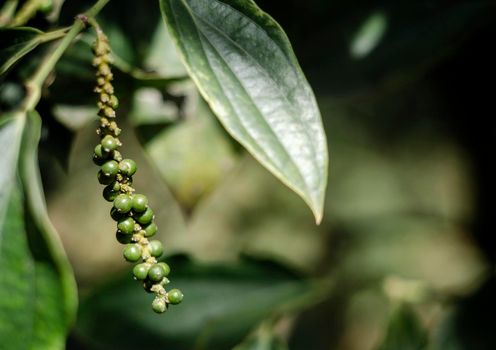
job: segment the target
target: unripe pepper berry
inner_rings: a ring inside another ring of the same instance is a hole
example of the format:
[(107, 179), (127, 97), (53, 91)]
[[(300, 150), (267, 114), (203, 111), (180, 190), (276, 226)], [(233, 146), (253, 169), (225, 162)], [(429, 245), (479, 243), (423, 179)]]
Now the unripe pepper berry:
[(143, 229), (145, 233), (145, 237), (150, 237), (156, 234), (156, 233), (158, 229), (157, 225), (153, 222), (152, 222)]
[(119, 167), (118, 163), (114, 160), (111, 160), (104, 163), (101, 168), (102, 173), (106, 176), (111, 177), (115, 177), (119, 171)]
[(114, 150), (118, 148), (119, 144), (117, 139), (110, 135), (106, 135), (101, 141), (100, 143), (102, 147), (102, 148), (105, 152), (109, 152)]
[(167, 294), (168, 299), (169, 303), (175, 305), (181, 303), (181, 302), (183, 299), (183, 293), (178, 289), (171, 289)]
[(133, 269), (133, 274), (136, 279), (141, 280), (145, 280), (148, 274), (149, 268), (150, 270), (150, 265), (146, 263), (142, 263), (135, 265)]
[(114, 185), (110, 184), (111, 185), (106, 186), (103, 191), (103, 196), (107, 201), (112, 202), (114, 201), (116, 197), (120, 194), (119, 190), (114, 190)]
[(163, 267), (162, 266), (158, 264), (155, 264), (151, 266), (148, 272), (148, 278), (153, 282), (160, 282), (165, 276), (165, 271)]
[(114, 202), (114, 206), (117, 210), (118, 212), (122, 213), (126, 213), (130, 211), (132, 207), (132, 200), (131, 196), (124, 194), (120, 194), (115, 198)]
[(102, 146), (103, 145), (100, 144), (96, 145), (94, 151), (94, 155), (101, 159), (105, 159), (104, 160), (109, 158), (109, 152), (105, 151)]
[(137, 167), (135, 161), (131, 159), (123, 159), (119, 164), (119, 169), (122, 174), (126, 176), (131, 176), (135, 174), (137, 170)]
[[(158, 257), (162, 255), (163, 253), (163, 246), (161, 242), (157, 240), (153, 240), (149, 242), (149, 246), (148, 246), (150, 253), (153, 257)], [(163, 267), (161, 264), (160, 266), (163, 268)], [(164, 272), (165, 274), (165, 270), (164, 268)]]
[(103, 185), (108, 185), (112, 183), (115, 179), (115, 176), (108, 176), (103, 173), (102, 170), (100, 170), (97, 175), (99, 183)]
[(158, 265), (162, 266), (162, 267), (164, 270), (164, 275), (165, 277), (169, 275), (170, 273), (170, 267), (167, 263), (163, 262), (159, 262)]
[(128, 244), (123, 250), (123, 255), (126, 260), (130, 262), (135, 262), (139, 260), (141, 258), (142, 250), (141, 246), (138, 244)]
[(141, 194), (137, 194), (133, 196), (133, 211), (138, 212), (142, 212), (146, 210), (148, 206), (148, 200), (146, 196)]
[(116, 234), (116, 240), (120, 243), (122, 244), (126, 244), (131, 243), (132, 235), (121, 233), (123, 232), (117, 231)]
[(94, 163), (95, 164), (99, 166), (101, 166), (107, 161), (104, 159), (100, 158), (95, 154), (94, 154), (92, 159)]
[(117, 227), (122, 233), (127, 234), (131, 234), (134, 232), (135, 222), (131, 217), (127, 217), (127, 218), (122, 219), (118, 222)]
[(112, 207), (111, 212), (110, 210), (110, 215), (114, 221), (119, 221), (124, 218), (128, 216), (127, 215), (118, 211), (115, 207)]
[(135, 213), (135, 215), (134, 216), (137, 222), (143, 225), (146, 225), (152, 222), (154, 218), (154, 213), (150, 207), (148, 207), (144, 212), (140, 213)]

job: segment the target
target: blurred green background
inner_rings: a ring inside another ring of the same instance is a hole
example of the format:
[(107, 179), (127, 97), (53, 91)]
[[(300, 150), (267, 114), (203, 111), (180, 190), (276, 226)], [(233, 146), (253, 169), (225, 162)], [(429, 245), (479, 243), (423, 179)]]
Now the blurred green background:
[[(316, 227), (310, 211), (300, 199), (278, 181), (228, 137), (188, 79), (153, 2), (112, 1), (100, 17), (117, 59), (116, 89), (122, 103), (119, 116), (123, 125), (123, 151), (140, 165), (134, 185), (150, 197), (173, 272), (171, 280), (186, 293), (184, 303), (161, 317), (150, 313), (148, 296), (133, 281), (114, 236), (114, 223), (108, 218), (109, 204), (102, 200), (91, 155), (96, 140), (90, 59), (90, 34), (71, 49), (57, 67), (57, 77), (39, 113), (47, 117), (40, 157), (50, 216), (61, 236), (79, 283), (81, 300), (78, 322), (68, 341), (68, 349), (129, 349), (133, 348), (206, 349), (328, 349), (351, 350), (386, 349), (495, 350), (494, 318), (496, 314), (494, 271), (496, 253), (492, 220), (495, 174), (491, 166), (496, 139), (494, 108), (495, 53), (491, 51), (496, 33), (496, 1), (386, 1), (290, 0), (283, 2), (265, 0), (256, 2), (283, 26), (316, 96), (321, 110), (330, 150), (330, 172), (324, 220)], [(69, 23), (85, 1), (65, 1), (60, 21)]]

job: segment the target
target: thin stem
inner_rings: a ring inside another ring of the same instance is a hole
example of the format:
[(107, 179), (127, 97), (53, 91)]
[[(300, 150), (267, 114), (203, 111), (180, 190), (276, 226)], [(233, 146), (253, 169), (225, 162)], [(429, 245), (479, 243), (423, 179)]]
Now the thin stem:
[(98, 0), (98, 2), (93, 5), (89, 10), (84, 13), (85, 16), (91, 19), (95, 17), (103, 8), (109, 1), (110, 0)]
[(26, 111), (34, 109), (38, 102), (41, 96), (41, 88), (44, 82), (63, 54), (77, 36), (86, 26), (88, 19), (95, 17), (110, 0), (98, 0), (90, 9), (83, 14), (76, 17), (75, 21), (68, 33), (64, 37), (55, 49), (50, 51), (32, 77), (26, 82), (26, 86), (28, 95), (23, 108)]
[(67, 27), (69, 28), (64, 28), (48, 32), (45, 33), (40, 36), (40, 39), (42, 43), (43, 43), (61, 38), (67, 34), (71, 27)]

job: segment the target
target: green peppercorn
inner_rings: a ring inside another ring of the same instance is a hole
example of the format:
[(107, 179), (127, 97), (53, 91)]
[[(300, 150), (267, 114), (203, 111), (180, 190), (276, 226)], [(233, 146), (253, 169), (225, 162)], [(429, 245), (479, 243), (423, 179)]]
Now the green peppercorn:
[(170, 273), (170, 267), (167, 263), (163, 262), (159, 262), (158, 265), (162, 266), (163, 270), (164, 268), (165, 274), (164, 276), (168, 276)]
[(104, 159), (100, 158), (95, 154), (94, 154), (92, 159), (94, 163), (95, 164), (99, 166), (101, 166), (107, 161)]
[(131, 217), (127, 217), (127, 218), (122, 219), (118, 222), (117, 227), (122, 233), (127, 234), (132, 234), (134, 231), (135, 221)]
[(95, 156), (96, 156), (101, 159), (108, 159), (110, 154), (106, 151), (104, 150), (101, 144), (99, 144), (95, 146), (94, 152)]
[(120, 194), (119, 190), (114, 190), (114, 186), (115, 185), (111, 184), (107, 186), (106, 186), (103, 191), (103, 196), (107, 201), (112, 202), (113, 202), (116, 197)]
[(115, 177), (119, 171), (119, 167), (118, 163), (114, 160), (111, 160), (106, 162), (102, 165), (101, 169), (104, 175), (111, 177)]
[(123, 232), (117, 231), (116, 234), (116, 240), (120, 243), (122, 244), (126, 244), (131, 243), (132, 235), (121, 233)]
[(135, 262), (139, 260), (141, 258), (142, 250), (141, 246), (138, 244), (127, 244), (123, 251), (123, 255), (126, 260), (130, 262)]
[(148, 200), (146, 196), (141, 194), (137, 194), (133, 196), (133, 211), (138, 212), (142, 212), (146, 210), (148, 206)]
[(151, 266), (148, 272), (148, 278), (153, 282), (160, 282), (165, 276), (165, 271), (163, 267), (162, 266), (158, 264), (155, 264)]
[[(161, 242), (157, 240), (153, 240), (149, 242), (149, 250), (151, 255), (155, 257), (158, 257), (162, 255), (163, 251), (163, 246)], [(165, 273), (165, 268), (164, 271)]]
[(115, 176), (108, 176), (106, 175), (100, 170), (97, 175), (99, 183), (103, 185), (108, 185), (112, 183), (115, 179)]
[(148, 207), (144, 212), (140, 213), (135, 213), (134, 218), (135, 216), (136, 221), (141, 224), (146, 225), (152, 222), (154, 218), (154, 213), (150, 207)]
[(167, 309), (167, 305), (164, 299), (162, 298), (156, 297), (152, 303), (152, 308), (154, 312), (158, 313), (162, 313), (166, 311)]
[(175, 305), (181, 303), (181, 302), (183, 299), (183, 293), (178, 289), (171, 289), (167, 294), (168, 299), (169, 303)]
[(131, 159), (123, 159), (123, 160), (119, 162), (119, 169), (122, 174), (126, 176), (131, 176), (135, 174), (137, 170), (137, 167), (135, 161)]
[(150, 267), (150, 265), (146, 263), (142, 263), (135, 265), (133, 269), (133, 274), (136, 279), (141, 280), (145, 280), (148, 274), (148, 271)]
[(123, 218), (127, 217), (127, 215), (118, 211), (115, 207), (112, 207), (110, 212), (110, 216), (111, 216), (113, 220), (118, 221), (119, 221)]
[(156, 234), (156, 233), (158, 229), (157, 225), (153, 222), (151, 223), (145, 227), (143, 229), (145, 233), (145, 237), (150, 237)]
[(132, 207), (132, 197), (126, 194), (120, 194), (115, 198), (114, 203), (114, 207), (121, 213), (126, 213), (130, 211)]
[(101, 145), (103, 150), (107, 152), (113, 151), (114, 150), (118, 148), (119, 144), (118, 140), (112, 136), (110, 135), (106, 135), (101, 141)]

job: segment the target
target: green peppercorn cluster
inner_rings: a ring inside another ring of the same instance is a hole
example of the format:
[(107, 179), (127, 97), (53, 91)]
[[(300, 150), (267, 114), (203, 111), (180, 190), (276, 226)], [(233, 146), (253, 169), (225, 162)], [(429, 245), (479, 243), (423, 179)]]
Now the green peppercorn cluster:
[(98, 95), (98, 103), (100, 123), (97, 133), (100, 137), (100, 143), (95, 147), (93, 160), (100, 168), (97, 181), (106, 186), (103, 190), (103, 197), (108, 201), (114, 203), (109, 215), (117, 222), (116, 238), (120, 243), (125, 245), (123, 255), (126, 260), (136, 264), (133, 269), (133, 274), (135, 279), (142, 282), (145, 290), (156, 295), (152, 305), (153, 310), (158, 313), (165, 312), (169, 304), (178, 304), (182, 301), (183, 295), (178, 289), (173, 289), (167, 292), (164, 286), (169, 283), (168, 277), (171, 268), (165, 263), (156, 261), (163, 253), (163, 246), (161, 241), (149, 239), (156, 234), (158, 228), (154, 220), (154, 214), (145, 195), (135, 193), (132, 183), (133, 176), (137, 170), (136, 163), (131, 159), (125, 159), (118, 150), (122, 145), (118, 137), (121, 132), (115, 120), (116, 116), (115, 110), (118, 106), (118, 100), (115, 96), (112, 80), (110, 49), (107, 38), (100, 28), (96, 26), (97, 39), (93, 47), (94, 57), (93, 64), (97, 69), (95, 91)]

